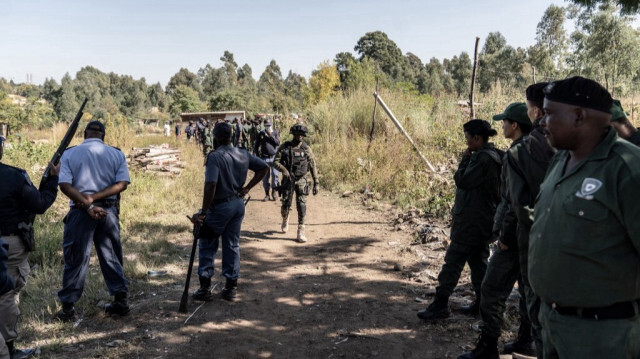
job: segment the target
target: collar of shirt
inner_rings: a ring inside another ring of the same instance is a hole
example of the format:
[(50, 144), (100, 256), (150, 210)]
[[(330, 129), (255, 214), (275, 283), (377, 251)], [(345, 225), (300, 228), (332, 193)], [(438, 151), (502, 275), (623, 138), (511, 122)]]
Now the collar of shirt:
[(103, 141), (101, 139), (97, 138), (88, 138), (83, 141), (83, 144), (91, 142), (98, 142), (103, 143)]

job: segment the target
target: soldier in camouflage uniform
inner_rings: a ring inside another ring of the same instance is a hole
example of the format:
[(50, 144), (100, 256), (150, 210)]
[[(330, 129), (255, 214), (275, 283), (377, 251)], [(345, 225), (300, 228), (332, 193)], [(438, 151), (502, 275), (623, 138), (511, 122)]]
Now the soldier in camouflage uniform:
[(278, 148), (274, 161), (274, 166), (283, 173), (284, 179), (282, 185), (282, 206), (281, 208), (282, 220), (281, 230), (286, 233), (288, 229), (289, 214), (294, 194), (295, 192), (298, 217), (298, 224), (297, 241), (302, 243), (307, 241), (305, 234), (305, 230), (306, 198), (309, 193), (310, 184), (307, 175), (310, 171), (313, 182), (312, 191), (313, 195), (317, 195), (319, 186), (316, 166), (314, 157), (309, 146), (303, 141), (308, 132), (307, 127), (301, 124), (296, 124), (291, 128), (290, 133), (294, 136), (293, 140), (286, 142)]

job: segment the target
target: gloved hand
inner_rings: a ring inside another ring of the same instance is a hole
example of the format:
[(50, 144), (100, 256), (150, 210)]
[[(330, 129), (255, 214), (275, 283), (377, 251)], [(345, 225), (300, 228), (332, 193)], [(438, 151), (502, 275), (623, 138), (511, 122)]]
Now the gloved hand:
[(314, 196), (318, 194), (319, 188), (318, 189), (319, 185), (318, 182), (314, 182), (313, 188), (312, 192)]

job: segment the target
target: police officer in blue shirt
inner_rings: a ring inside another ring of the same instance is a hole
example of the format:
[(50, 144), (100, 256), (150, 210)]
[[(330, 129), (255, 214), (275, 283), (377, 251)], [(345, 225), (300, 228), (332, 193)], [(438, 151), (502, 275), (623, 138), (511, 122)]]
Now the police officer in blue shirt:
[[(200, 283), (200, 287), (193, 295), (193, 299), (208, 301), (213, 299), (211, 280), (214, 273), (214, 258), (217, 252), (220, 240), (222, 244), (222, 274), (226, 279), (226, 284), (220, 295), (223, 299), (231, 301), (235, 300), (240, 267), (239, 245), (241, 226), (245, 211), (244, 203), (242, 199), (269, 171), (268, 165), (261, 159), (250, 154), (246, 150), (236, 148), (231, 145), (232, 127), (228, 124), (223, 122), (215, 125), (214, 132), (214, 150), (208, 154), (206, 165), (204, 192), (201, 210), (192, 217), (194, 221), (204, 221), (200, 234), (199, 249), (199, 262), (198, 271)], [(248, 169), (256, 173), (247, 185), (243, 186), (247, 177)]]
[[(0, 260), (6, 263), (6, 270), (5, 274), (14, 285), (13, 290), (6, 291), (8, 283), (2, 280), (2, 273), (0, 278), (0, 353), (9, 351), (11, 358), (28, 357), (35, 349), (16, 350), (14, 346), (14, 342), (18, 335), (17, 330), (17, 323), (20, 312), (18, 307), (20, 291), (26, 284), (30, 269), (28, 258), (31, 242), (25, 237), (29, 235), (26, 226), (30, 213), (42, 214), (52, 205), (57, 196), (57, 187), (59, 164), (55, 166), (50, 165), (50, 175), (39, 190), (32, 184), (27, 174), (24, 170), (0, 163), (0, 243), (5, 242), (7, 253), (0, 253)], [(0, 135), (0, 160), (3, 154), (5, 138)]]
[(62, 289), (57, 293), (64, 307), (56, 316), (63, 321), (72, 321), (75, 315), (74, 305), (81, 297), (88, 268), (91, 250), (91, 242), (95, 243), (101, 270), (110, 294), (116, 298), (104, 308), (108, 314), (127, 315), (130, 311), (127, 301), (127, 282), (123, 270), (123, 259), (120, 238), (119, 209), (119, 194), (126, 189), (130, 181), (126, 160), (121, 150), (104, 144), (105, 126), (98, 121), (92, 121), (87, 126), (84, 133), (85, 140), (81, 145), (67, 149), (61, 158), (61, 165), (59, 183), (61, 191), (71, 199), (71, 208), (64, 221), (63, 252), (65, 265), (63, 275)]

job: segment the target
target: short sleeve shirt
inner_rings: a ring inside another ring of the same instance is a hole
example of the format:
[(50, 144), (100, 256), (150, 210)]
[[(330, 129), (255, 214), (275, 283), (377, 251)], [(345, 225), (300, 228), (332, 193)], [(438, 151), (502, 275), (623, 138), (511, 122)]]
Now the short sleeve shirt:
[[(85, 140), (81, 145), (70, 148), (65, 151), (61, 158), (61, 164), (58, 183), (69, 183), (81, 193), (93, 194), (119, 182), (126, 182), (130, 183), (130, 179), (125, 156), (121, 150), (104, 144), (102, 140), (95, 138), (91, 138)], [(106, 199), (115, 199), (116, 196), (112, 196)]]
[(245, 150), (226, 145), (219, 148), (209, 153), (207, 160), (205, 172), (205, 182), (213, 182), (217, 184), (214, 200), (226, 199), (237, 194), (244, 184), (249, 170), (256, 172), (263, 169), (268, 166), (264, 161), (257, 157), (250, 154)]

